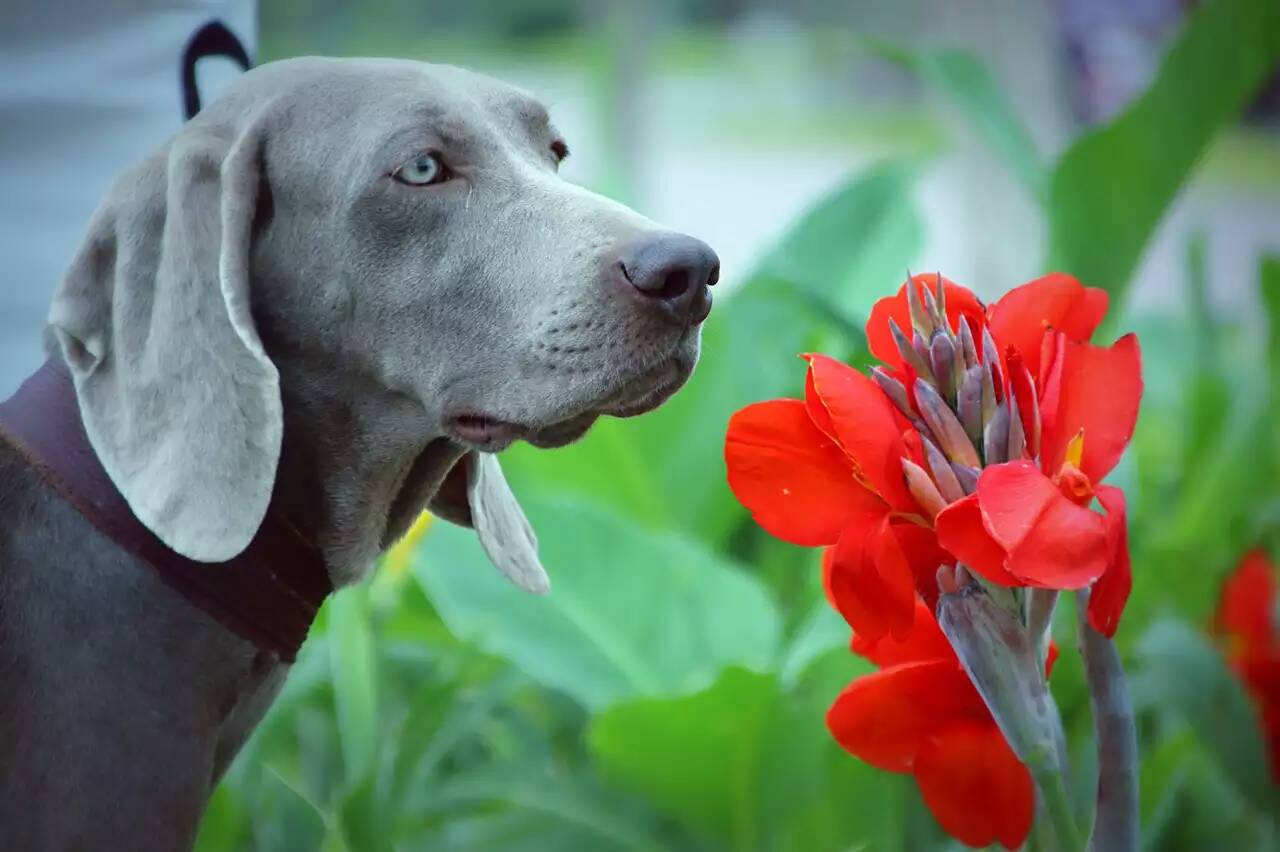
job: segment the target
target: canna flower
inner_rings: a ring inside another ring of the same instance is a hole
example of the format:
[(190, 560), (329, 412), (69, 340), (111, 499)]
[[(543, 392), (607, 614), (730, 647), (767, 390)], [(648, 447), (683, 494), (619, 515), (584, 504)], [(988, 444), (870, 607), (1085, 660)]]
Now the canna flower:
[[(1099, 482), (1115, 466), (1133, 434), (1142, 388), (1140, 356), (1136, 338), (1129, 334), (1107, 348), (1069, 340), (1063, 332), (1047, 332), (1043, 339), (1041, 373), (1044, 389), (1037, 400), (1028, 392), (1025, 406), (1040, 412), (1039, 461), (1031, 459), (1031, 448), (981, 472), (975, 492), (941, 511), (936, 522), (942, 546), (987, 580), (1000, 585), (1068, 589), (1084, 588), (1107, 575), (1090, 599), (1089, 622), (1102, 634), (1112, 636), (1132, 584), (1125, 535), (1125, 497), (1120, 489)], [(1006, 368), (1016, 370), (1019, 351), (1011, 349)], [(1090, 509), (1095, 498), (1107, 513), (1104, 517)], [(1020, 394), (1015, 390), (1011, 401), (1015, 408)]]
[(886, 771), (912, 774), (928, 807), (945, 831), (970, 846), (983, 847), (998, 842), (1010, 850), (1019, 847), (1028, 835), (1034, 815), (1035, 796), (1032, 776), (1010, 748), (937, 623), (930, 607), (917, 599), (911, 632), (901, 638), (868, 639), (855, 633), (850, 648), (879, 667), (879, 671), (854, 680), (835, 701), (827, 715), (827, 727), (840, 745), (858, 758)]
[(1213, 625), (1214, 631), (1222, 641), (1228, 662), (1241, 679), (1260, 712), (1264, 735), (1268, 745), (1272, 775), (1280, 784), (1280, 613), (1275, 569), (1266, 553), (1259, 549), (1247, 554), (1224, 584)]
[[(866, 324), (869, 349), (884, 363), (868, 376), (822, 355), (810, 355), (805, 400), (777, 400), (746, 407), (732, 417), (726, 438), (727, 479), (736, 496), (769, 533), (796, 544), (831, 546), (823, 561), (827, 588), (849, 590), (832, 598), (856, 632), (872, 640), (888, 632), (901, 639), (912, 626), (915, 592), (935, 604), (937, 566), (962, 561), (991, 583), (1075, 590), (1096, 583), (1088, 615), (1098, 631), (1113, 634), (1131, 586), (1122, 491), (1101, 484), (1131, 438), (1142, 388), (1137, 341), (1130, 335), (1108, 348), (1085, 343), (1106, 312), (1107, 295), (1064, 275), (1050, 275), (1015, 289), (987, 309), (969, 291), (938, 275), (912, 277), (895, 296), (877, 301)], [(1107, 514), (1092, 511), (1095, 499)]]

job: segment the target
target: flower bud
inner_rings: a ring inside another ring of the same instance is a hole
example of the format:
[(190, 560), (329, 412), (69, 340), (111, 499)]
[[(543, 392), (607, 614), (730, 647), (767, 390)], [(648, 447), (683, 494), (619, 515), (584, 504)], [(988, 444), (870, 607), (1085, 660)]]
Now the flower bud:
[(933, 337), (930, 347), (930, 361), (935, 383), (941, 394), (944, 398), (950, 400), (955, 398), (955, 347), (950, 337), (942, 333), (936, 333)]
[(940, 273), (937, 273), (936, 281), (937, 299), (932, 289), (925, 285), (924, 292), (925, 307), (931, 318), (936, 329), (945, 333), (949, 332), (949, 328), (945, 313), (945, 292)]
[(984, 433), (984, 460), (986, 465), (993, 465), (1002, 463), (1008, 460), (1007, 452), (1009, 440), (1009, 410), (1006, 405), (1001, 404), (996, 407), (996, 412), (986, 427)]
[(903, 458), (901, 462), (909, 491), (931, 522), (941, 510), (946, 507), (947, 503), (930, 477), (924, 470), (907, 458)]
[(997, 402), (1002, 402), (1004, 393), (1004, 383), (999, 352), (995, 342), (988, 328), (983, 328), (983, 356), (984, 362), (992, 372), (994, 394)]
[(956, 476), (958, 481), (966, 495), (975, 493), (980, 472), (979, 468), (971, 467), (954, 462), (952, 462), (951, 467)]
[(958, 419), (935, 389), (923, 380), (917, 379), (914, 389), (916, 399), (921, 415), (937, 440), (938, 444), (949, 460), (972, 466), (979, 466), (981, 462), (977, 452)]
[(995, 390), (995, 382), (992, 365), (984, 362), (981, 366), (982, 392), (981, 400), (982, 422), (984, 427), (990, 423), (995, 414), (998, 401)]
[(958, 336), (965, 366), (967, 370), (977, 366), (979, 361), (972, 330), (967, 317), (962, 315), (959, 321), (960, 328)]
[(912, 328), (926, 337), (932, 335), (935, 327), (929, 312), (922, 303), (919, 292), (920, 288), (912, 279), (908, 270), (907, 293), (907, 299)]
[(1027, 446), (1025, 432), (1015, 396), (1011, 393), (1008, 397), (1009, 418), (1007, 452), (1006, 459), (1011, 460), (1018, 460), (1024, 457)]
[(927, 362), (914, 348), (911, 340), (907, 338), (905, 334), (893, 318), (889, 318), (888, 323), (895, 345), (904, 361), (912, 367), (918, 375), (927, 377), (931, 376), (931, 369)]
[(933, 480), (942, 496), (948, 504), (961, 499), (966, 495), (950, 464), (937, 446), (927, 438), (922, 438), (927, 463)]
[(895, 405), (903, 415), (910, 419), (915, 419), (916, 415), (912, 408), (904, 385), (881, 368), (877, 366), (871, 368), (872, 378)]
[(982, 406), (982, 388), (984, 368), (980, 365), (976, 365), (967, 369), (957, 394), (957, 412), (967, 435), (975, 446), (981, 442), (983, 429)]

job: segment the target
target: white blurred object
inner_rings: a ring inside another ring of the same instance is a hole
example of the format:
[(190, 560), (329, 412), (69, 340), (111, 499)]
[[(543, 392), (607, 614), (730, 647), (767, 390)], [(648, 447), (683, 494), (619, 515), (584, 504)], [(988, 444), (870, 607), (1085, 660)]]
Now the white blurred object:
[[(4, 398), (42, 361), (41, 332), (48, 303), (101, 198), (117, 174), (145, 157), (184, 122), (184, 63), (193, 65), (200, 100), (206, 104), (243, 69), (228, 55), (204, 55), (233, 45), (252, 58), (257, 48), (256, 0), (188, 0), (184, 3), (155, 0), (9, 0), (0, 14), (0, 398)], [(193, 39), (204, 31), (194, 50)]]

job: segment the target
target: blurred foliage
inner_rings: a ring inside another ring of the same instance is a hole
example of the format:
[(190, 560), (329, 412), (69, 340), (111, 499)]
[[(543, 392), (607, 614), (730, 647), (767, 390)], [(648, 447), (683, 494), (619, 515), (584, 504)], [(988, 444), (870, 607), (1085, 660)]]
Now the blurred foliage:
[[(750, 401), (799, 393), (803, 370), (796, 353), (815, 349), (865, 364), (862, 323), (872, 302), (896, 283), (923, 246), (923, 226), (911, 192), (925, 162), (913, 157), (884, 161), (850, 178), (802, 216), (715, 314), (704, 335), (704, 360), (688, 387), (662, 410), (635, 421), (604, 421), (580, 444), (551, 453), (516, 447), (503, 461), (542, 539), (554, 589), (549, 598), (525, 598), (490, 569), (468, 531), (435, 524), (403, 571), (389, 571), (330, 600), (281, 696), (210, 803), (199, 850), (745, 850), (948, 849), (911, 783), (854, 761), (829, 740), (822, 714), (839, 689), (867, 668), (847, 650), (848, 629), (820, 603), (815, 553), (772, 541), (752, 524), (725, 487), (721, 441), (729, 414)], [(1139, 713), (1146, 849), (1276, 849), (1278, 800), (1265, 772), (1255, 712), (1202, 632), (1225, 572), (1247, 544), (1277, 544), (1280, 390), (1280, 260), (1264, 260), (1259, 274), (1271, 332), (1266, 342), (1244, 336), (1209, 313), (1201, 242), (1188, 249), (1187, 310), (1176, 314), (1122, 316), (1116, 325), (1140, 332), (1148, 391), (1133, 448), (1114, 479), (1129, 490), (1136, 586), (1121, 633)], [(881, 45), (873, 48), (940, 92), (1042, 205), (1052, 238), (1051, 263), (1121, 297), (1146, 243), (1213, 135), (1236, 115), (1280, 52), (1280, 7), (1272, 0), (1212, 0), (1191, 16), (1148, 93), (1112, 122), (1075, 142), (1056, 165), (1045, 163), (989, 73), (971, 56)], [(1088, 703), (1076, 654), (1063, 653), (1053, 683), (1074, 748), (1078, 808), (1087, 815), (1093, 788)], [(1059, 612), (1060, 644), (1069, 650), (1073, 613)]]

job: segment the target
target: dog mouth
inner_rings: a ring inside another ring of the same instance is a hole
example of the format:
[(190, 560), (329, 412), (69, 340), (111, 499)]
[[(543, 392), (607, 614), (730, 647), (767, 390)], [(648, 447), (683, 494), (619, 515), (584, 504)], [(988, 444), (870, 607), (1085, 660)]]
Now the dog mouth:
[(628, 418), (647, 413), (661, 406), (682, 387), (692, 373), (692, 363), (679, 356), (673, 356), (654, 368), (631, 380), (581, 413), (548, 423), (534, 424), (511, 421), (480, 411), (464, 411), (446, 418), (446, 430), (452, 439), (470, 448), (484, 452), (498, 452), (520, 439), (540, 448), (552, 448), (564, 446), (581, 438), (600, 416)]

